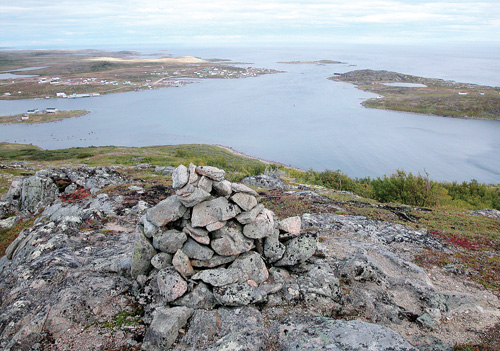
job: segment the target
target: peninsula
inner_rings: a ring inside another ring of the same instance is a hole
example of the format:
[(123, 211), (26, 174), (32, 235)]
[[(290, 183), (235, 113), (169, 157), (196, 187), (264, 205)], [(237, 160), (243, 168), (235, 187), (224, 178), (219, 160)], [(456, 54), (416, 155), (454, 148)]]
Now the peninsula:
[(67, 98), (94, 97), (104, 94), (151, 89), (163, 87), (176, 87), (191, 83), (200, 79), (215, 78), (223, 79), (252, 77), (277, 72), (269, 69), (233, 66), (227, 60), (211, 59), (203, 59), (191, 56), (173, 57), (163, 54), (144, 56), (136, 52), (126, 51), (112, 52), (93, 50), (0, 50), (0, 99), (10, 100), (17, 99), (62, 97)]
[(337, 73), (328, 79), (355, 84), (361, 90), (378, 94), (376, 98), (368, 99), (362, 103), (365, 107), (433, 115), (448, 117), (479, 119), (500, 119), (500, 87), (491, 87), (432, 78), (426, 78), (387, 71), (371, 70), (357, 70), (341, 74)]
[(86, 110), (60, 110), (53, 108), (49, 108), (43, 111), (35, 110), (30, 110), (24, 114), (19, 114), (7, 116), (0, 116), (0, 124), (34, 124), (54, 122), (67, 118), (78, 117), (85, 115), (90, 112)]

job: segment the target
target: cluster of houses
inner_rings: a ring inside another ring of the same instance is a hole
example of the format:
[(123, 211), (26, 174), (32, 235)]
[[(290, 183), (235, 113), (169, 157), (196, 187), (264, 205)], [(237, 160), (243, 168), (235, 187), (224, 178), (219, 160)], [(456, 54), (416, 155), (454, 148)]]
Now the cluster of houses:
[(26, 112), (24, 116), (21, 117), (21, 120), (29, 120), (30, 116), (36, 114), (50, 114), (57, 113), (59, 110), (57, 108), (49, 107), (43, 110), (35, 109), (31, 109)]

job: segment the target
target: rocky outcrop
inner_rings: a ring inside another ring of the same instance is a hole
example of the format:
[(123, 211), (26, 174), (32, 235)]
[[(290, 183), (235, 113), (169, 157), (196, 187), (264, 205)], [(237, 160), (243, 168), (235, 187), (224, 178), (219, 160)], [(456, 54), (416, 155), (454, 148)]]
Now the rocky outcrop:
[[(222, 170), (205, 168), (198, 172), (194, 164), (172, 175), (181, 188), (125, 186), (102, 188), (99, 184), (116, 184), (127, 180), (112, 171), (100, 172), (96, 169), (64, 171), (74, 179), (58, 188), (56, 199), (46, 205), (33, 226), (22, 231), (0, 260), (0, 348), (7, 350), (220, 350), (448, 350), (453, 350), (453, 343), (473, 342), (480, 332), (500, 321), (500, 302), (495, 295), (440, 268), (424, 269), (414, 263), (414, 256), (426, 249), (448, 250), (423, 230), (415, 230), (404, 225), (372, 220), (364, 217), (333, 214), (326, 198), (316, 202), (315, 213), (280, 220), (259, 202), (259, 194), (247, 186), (226, 181)], [(292, 192), (287, 195), (320, 199), (316, 192)], [(58, 170), (45, 171), (53, 183)], [(90, 183), (81, 179), (85, 174), (94, 175)], [(21, 201), (18, 193), (10, 200)], [(41, 210), (43, 201), (34, 206)]]

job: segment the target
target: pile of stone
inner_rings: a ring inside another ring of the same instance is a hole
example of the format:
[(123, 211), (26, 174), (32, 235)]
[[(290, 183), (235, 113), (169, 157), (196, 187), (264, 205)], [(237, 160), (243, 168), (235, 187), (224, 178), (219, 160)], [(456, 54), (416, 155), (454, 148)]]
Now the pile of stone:
[(181, 165), (172, 172), (173, 187), (177, 192), (148, 210), (138, 224), (131, 269), (132, 276), (140, 281), (155, 275), (158, 290), (163, 302), (195, 308), (211, 308), (217, 305), (232, 306), (241, 306), (264, 301), (269, 293), (275, 292), (277, 288), (268, 282), (270, 266), (292, 266), (303, 263), (315, 253), (317, 244), (317, 235), (311, 232), (301, 233), (301, 217), (292, 217), (278, 221), (273, 212), (258, 203), (258, 193), (247, 186), (225, 180), (225, 171), (209, 166), (196, 166), (192, 164), (188, 167)]

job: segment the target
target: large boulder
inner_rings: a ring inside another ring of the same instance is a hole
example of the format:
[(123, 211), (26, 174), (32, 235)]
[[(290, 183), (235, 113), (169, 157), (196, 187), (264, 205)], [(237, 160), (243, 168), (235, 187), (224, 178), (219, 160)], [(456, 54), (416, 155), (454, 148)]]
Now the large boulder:
[(136, 277), (140, 275), (148, 273), (152, 267), (151, 262), (152, 258), (156, 255), (156, 250), (147, 238), (141, 233), (137, 231), (135, 240), (131, 265), (131, 273), (132, 277)]
[(241, 212), (237, 205), (231, 203), (223, 197), (220, 197), (213, 200), (203, 202), (195, 206), (194, 207), (192, 212), (191, 221), (193, 227), (204, 227), (210, 224), (222, 221), (226, 221), (233, 218)]
[(226, 226), (214, 232), (214, 238), (211, 243), (212, 249), (218, 254), (222, 256), (229, 256), (238, 255), (242, 253), (251, 250), (255, 246), (253, 240), (243, 235), (242, 227), (237, 223), (231, 220)]
[(154, 207), (149, 209), (146, 213), (146, 219), (157, 227), (163, 226), (170, 222), (177, 220), (183, 216), (187, 209), (179, 200), (176, 196), (171, 196), (166, 199), (160, 202)]

